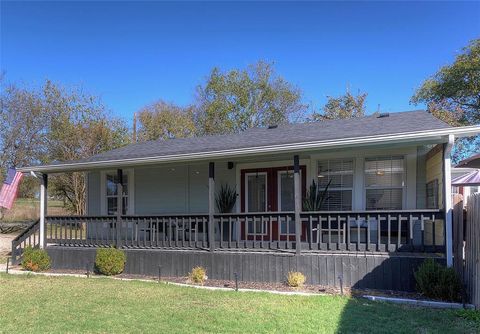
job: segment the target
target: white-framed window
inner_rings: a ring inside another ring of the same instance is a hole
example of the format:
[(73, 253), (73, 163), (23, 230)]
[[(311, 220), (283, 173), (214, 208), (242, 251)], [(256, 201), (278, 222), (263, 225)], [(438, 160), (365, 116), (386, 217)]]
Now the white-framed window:
[(321, 211), (345, 211), (352, 210), (353, 187), (354, 179), (354, 160), (350, 158), (346, 159), (325, 160), (317, 162), (317, 177), (318, 191), (325, 191), (327, 185), (329, 185), (325, 195), (326, 200), (322, 204)]
[[(283, 212), (288, 211), (295, 211), (294, 188), (294, 170), (289, 170), (287, 171), (278, 171), (277, 175), (278, 179), (277, 190), (278, 188), (278, 209)], [(295, 234), (295, 223), (292, 219), (288, 222), (282, 220), (280, 226), (280, 234)], [(300, 172), (300, 179), (302, 179), (301, 170)]]
[[(102, 171), (101, 176), (101, 210), (104, 215), (117, 215), (117, 185), (118, 179), (116, 170), (112, 170), (110, 171)], [(134, 198), (133, 183), (134, 185), (133, 176), (134, 178), (133, 170), (124, 170), (122, 183), (123, 187), (123, 192), (122, 196), (123, 202), (123, 210), (122, 214), (127, 215), (134, 214)]]
[[(245, 174), (245, 206), (246, 212), (266, 212), (268, 203), (267, 182), (267, 173), (265, 172), (249, 173)], [(255, 222), (255, 227), (253, 221), (250, 220), (248, 224), (248, 234), (267, 234), (267, 223), (257, 219)]]
[(405, 185), (405, 165), (404, 158), (400, 156), (394, 156), (392, 157), (386, 157), (366, 158), (364, 167), (365, 187), (365, 204), (367, 210), (399, 210), (403, 208)]

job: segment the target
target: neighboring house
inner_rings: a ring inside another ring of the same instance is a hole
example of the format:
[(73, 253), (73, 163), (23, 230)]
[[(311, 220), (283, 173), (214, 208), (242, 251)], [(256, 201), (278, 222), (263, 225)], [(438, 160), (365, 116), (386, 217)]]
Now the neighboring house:
[[(463, 202), (463, 206), (466, 207), (467, 205), (469, 196), (475, 193), (476, 193), (480, 192), (480, 186), (476, 185), (468, 186), (454, 186), (456, 185), (452, 186), (452, 193), (454, 194), (458, 194), (462, 195), (464, 200)], [(455, 167), (453, 168), (452, 169), (452, 180), (458, 177), (467, 175), (477, 170), (477, 168)]]
[[(410, 290), (414, 287), (412, 271), (428, 256), (452, 264), (451, 190), (450, 153), (454, 138), (479, 134), (480, 126), (452, 128), (425, 111), (412, 111), (359, 118), (312, 123), (283, 125), (252, 129), (238, 134), (154, 141), (134, 144), (82, 160), (21, 168), (23, 172), (42, 173), (42, 200), (45, 196), (48, 174), (79, 171), (87, 173), (88, 217), (50, 217), (42, 210), (39, 228), (42, 233), (39, 247), (46, 247), (53, 259), (53, 266), (59, 268), (82, 268), (93, 263), (95, 248), (114, 245), (127, 251), (127, 272), (156, 275), (160, 264), (164, 275), (185, 275), (195, 265), (206, 266), (210, 278), (231, 279), (237, 272), (240, 280), (282, 281), (289, 269), (305, 272), (309, 283), (331, 285), (342, 284), (359, 287)], [(223, 184), (235, 189), (238, 197), (233, 213), (220, 213), (215, 207), (215, 197)], [(307, 212), (302, 204), (313, 181), (323, 190), (329, 184), (326, 200), (315, 212)]]

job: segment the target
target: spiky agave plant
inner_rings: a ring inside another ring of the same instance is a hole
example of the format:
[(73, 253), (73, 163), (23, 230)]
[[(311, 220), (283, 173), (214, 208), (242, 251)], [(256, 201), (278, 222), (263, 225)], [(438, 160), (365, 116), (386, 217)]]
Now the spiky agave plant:
[(232, 187), (227, 184), (222, 184), (220, 188), (219, 192), (217, 192), (215, 202), (216, 200), (216, 206), (219, 213), (231, 213), (235, 205), (237, 198), (237, 194), (235, 188)]
[(332, 180), (331, 179), (323, 190), (318, 189), (317, 183), (313, 180), (305, 197), (303, 203), (303, 207), (305, 211), (320, 211), (325, 201), (327, 201), (331, 196), (327, 196), (328, 190)]

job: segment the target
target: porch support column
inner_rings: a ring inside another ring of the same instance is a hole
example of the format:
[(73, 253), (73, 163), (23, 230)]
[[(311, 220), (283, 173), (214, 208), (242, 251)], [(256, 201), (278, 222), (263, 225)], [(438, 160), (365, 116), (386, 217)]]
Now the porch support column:
[(39, 230), (39, 248), (44, 249), (46, 245), (46, 239), (45, 218), (47, 214), (47, 206), (48, 196), (47, 192), (48, 188), (48, 174), (42, 174), (40, 188), (40, 214), (39, 225), (40, 223)]
[(209, 173), (208, 194), (209, 208), (208, 231), (208, 239), (210, 251), (213, 252), (215, 248), (214, 241), (215, 243), (215, 236), (214, 221), (215, 199), (215, 182), (214, 178), (215, 170), (214, 172), (215, 167), (214, 162), (209, 162)]
[(302, 209), (301, 198), (301, 188), (300, 175), (299, 156), (295, 154), (294, 159), (294, 197), (295, 221), (295, 232), (296, 254), (300, 256), (301, 250), (301, 237), (302, 227), (301, 218), (300, 214)]
[(121, 243), (121, 226), (122, 222), (123, 206), (123, 170), (121, 169), (117, 169), (117, 206), (116, 225), (115, 223), (116, 229), (116, 247), (119, 248), (122, 246)]
[(453, 238), (452, 234), (453, 230), (453, 226), (452, 221), (453, 213), (451, 177), (451, 152), (454, 142), (454, 135), (448, 135), (448, 142), (444, 145), (443, 160), (444, 160), (443, 164), (444, 172), (443, 170), (444, 178), (444, 191), (445, 223), (445, 247), (447, 267), (453, 266)]

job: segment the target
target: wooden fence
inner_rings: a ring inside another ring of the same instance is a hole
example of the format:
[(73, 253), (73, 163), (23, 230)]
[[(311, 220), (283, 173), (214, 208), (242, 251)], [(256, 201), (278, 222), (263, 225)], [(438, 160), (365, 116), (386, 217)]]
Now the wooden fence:
[(466, 291), (471, 303), (475, 305), (477, 309), (480, 308), (480, 193), (477, 193), (470, 196), (468, 200), (466, 225), (465, 252), (465, 264), (464, 279), (466, 286)]

